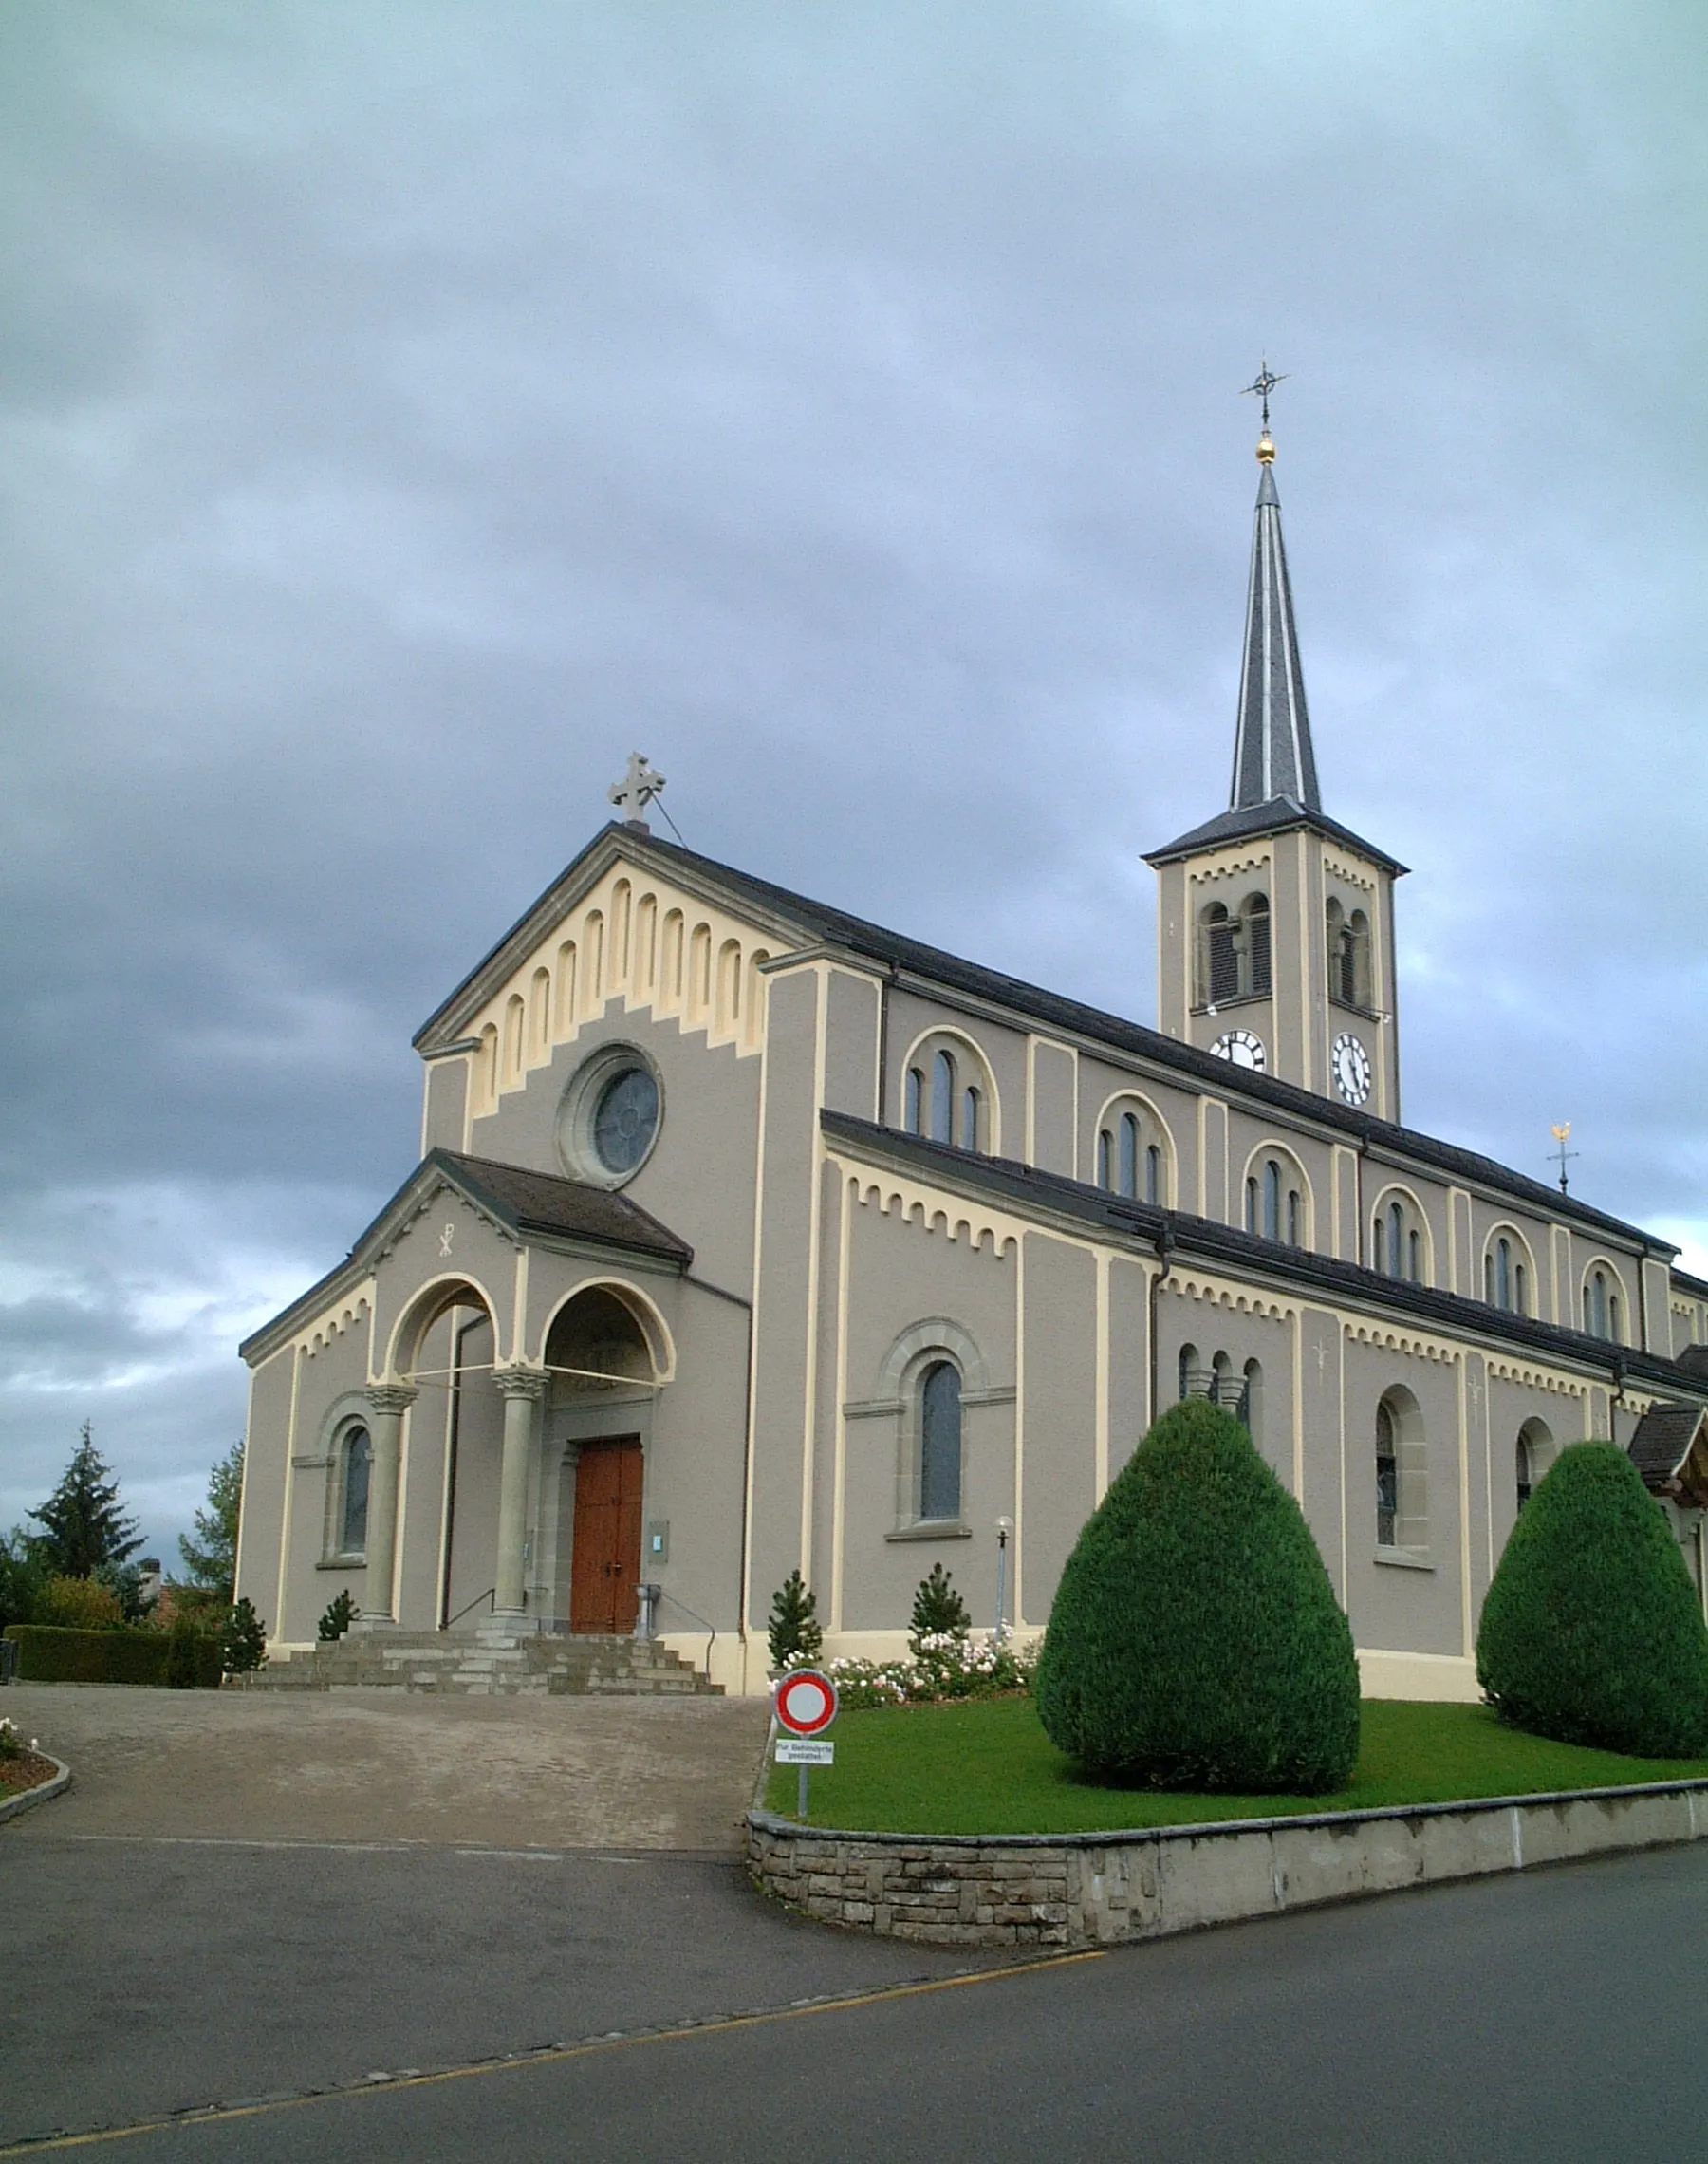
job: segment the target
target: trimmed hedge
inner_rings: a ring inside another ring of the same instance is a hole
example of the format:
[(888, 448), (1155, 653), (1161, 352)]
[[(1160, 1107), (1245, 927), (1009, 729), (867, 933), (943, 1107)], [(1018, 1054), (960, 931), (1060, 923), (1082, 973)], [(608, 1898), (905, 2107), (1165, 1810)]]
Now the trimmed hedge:
[(1049, 1623), (1035, 1688), (1039, 1716), (1051, 1740), (1100, 1780), (1203, 1792), (1321, 1794), (1346, 1785), (1360, 1742), (1360, 1687), (1351, 1633), (1303, 1514), (1235, 1418), (1202, 1399), (1187, 1399), (1159, 1418), (1084, 1529), (1064, 1571)]
[[(10, 1625), (3, 1635), (19, 1646), (18, 1680), (25, 1682), (74, 1682), (165, 1687), (170, 1639), (162, 1632), (110, 1629), (91, 1631), (32, 1625)], [(218, 1688), (222, 1673), (221, 1649), (216, 1639), (198, 1634), (195, 1642), (194, 1681), (195, 1688)]]
[(1519, 1514), (1484, 1604), (1477, 1642), (1477, 1677), (1492, 1706), (1512, 1725), (1542, 1737), (1652, 1759), (1695, 1757), (1708, 1751), (1708, 1633), (1691, 1576), (1665, 1517), (1623, 1448), (1593, 1440), (1565, 1449)]

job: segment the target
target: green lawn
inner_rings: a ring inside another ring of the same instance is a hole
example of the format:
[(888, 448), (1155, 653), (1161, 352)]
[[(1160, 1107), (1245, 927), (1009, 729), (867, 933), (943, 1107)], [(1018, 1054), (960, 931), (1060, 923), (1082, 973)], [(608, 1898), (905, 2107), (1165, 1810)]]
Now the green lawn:
[[(1096, 1831), (1708, 1777), (1708, 1760), (1651, 1762), (1545, 1741), (1505, 1727), (1483, 1707), (1365, 1700), (1361, 1755), (1350, 1786), (1325, 1797), (1195, 1795), (1097, 1786), (1077, 1778), (1071, 1763), (1044, 1736), (1031, 1698), (1014, 1697), (945, 1705), (872, 1708), (844, 1713), (832, 1731), (838, 1762), (811, 1772), (810, 1822), (854, 1830), (954, 1834)], [(768, 1803), (774, 1812), (794, 1815), (796, 1768), (772, 1767)]]

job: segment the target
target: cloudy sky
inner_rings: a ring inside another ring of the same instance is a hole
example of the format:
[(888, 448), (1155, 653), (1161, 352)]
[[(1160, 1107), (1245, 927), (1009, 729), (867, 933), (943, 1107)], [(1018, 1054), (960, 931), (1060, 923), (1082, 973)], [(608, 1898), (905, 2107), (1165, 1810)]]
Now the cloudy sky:
[(58, 0), (0, 17), (0, 657), (8, 1111), (0, 1141), (0, 1527), (46, 1494), (85, 1418), (165, 1556), (244, 1417), (236, 1340), (331, 1263), (415, 1162), (419, 1105), (411, 1030), (597, 827), (631, 747), (665, 769), (673, 814), (693, 847), (1087, 1000), (1154, 1019), (1152, 881), (1139, 855), (1225, 802), (1253, 488), (1253, 401), (1238, 398), (1264, 352), (1278, 370), (1278, 468), (1327, 809), (1409, 863), (1401, 924), (1407, 1119), (1544, 1175), (1550, 1121), (1573, 1120), (1578, 1190), (1708, 1255), (1703, 555), (1706, 14), (1690, 0), (1272, 0), (640, 2)]

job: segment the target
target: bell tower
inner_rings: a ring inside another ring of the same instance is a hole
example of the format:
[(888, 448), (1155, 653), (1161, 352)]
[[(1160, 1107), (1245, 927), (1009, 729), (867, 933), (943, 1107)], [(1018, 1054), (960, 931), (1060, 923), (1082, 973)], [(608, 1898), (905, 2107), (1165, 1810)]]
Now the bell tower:
[(1268, 396), (1279, 381), (1265, 365), (1251, 389), (1264, 401), (1257, 497), (1229, 810), (1145, 857), (1159, 875), (1159, 1025), (1165, 1034), (1312, 1091), (1399, 1121), (1400, 1094), (1393, 887), (1406, 868), (1323, 813), (1297, 641), (1269, 424)]

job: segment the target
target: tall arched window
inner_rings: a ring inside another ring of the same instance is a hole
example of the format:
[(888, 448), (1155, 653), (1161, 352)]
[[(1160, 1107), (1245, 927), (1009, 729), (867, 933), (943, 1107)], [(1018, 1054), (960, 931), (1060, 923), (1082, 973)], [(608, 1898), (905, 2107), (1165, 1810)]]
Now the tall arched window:
[(1594, 1269), (1586, 1282), (1584, 1291), (1585, 1331), (1601, 1338), (1617, 1340), (1620, 1336), (1618, 1297), (1612, 1292), (1608, 1273), (1600, 1266)]
[(1254, 1236), (1258, 1233), (1260, 1223), (1259, 1185), (1255, 1176), (1248, 1176), (1245, 1185), (1245, 1230)]
[(1533, 1492), (1534, 1473), (1531, 1446), (1528, 1439), (1522, 1431), (1515, 1442), (1515, 1490), (1517, 1510), (1522, 1511)]
[(1186, 1343), (1180, 1347), (1178, 1363), (1179, 1397), (1183, 1401), (1193, 1394), (1193, 1385), (1197, 1372), (1198, 1354), (1196, 1346)]
[(1270, 906), (1267, 897), (1260, 893), (1250, 896), (1242, 906), (1243, 925), (1241, 990), (1253, 995), (1270, 993), (1272, 983)]
[(1278, 1160), (1271, 1159), (1265, 1164), (1262, 1179), (1262, 1233), (1264, 1238), (1278, 1241), (1282, 1235), (1282, 1203), (1283, 1187), (1281, 1167)]
[(960, 1147), (967, 1151), (977, 1151), (981, 1146), (981, 1093), (976, 1087), (969, 1085), (963, 1089), (961, 1098), (961, 1125)]
[(904, 1124), (908, 1131), (918, 1134), (923, 1132), (923, 1116), (925, 1079), (922, 1071), (917, 1067), (910, 1067), (906, 1073)]
[(1380, 1547), (1397, 1546), (1399, 1502), (1399, 1441), (1395, 1416), (1384, 1399), (1377, 1408), (1375, 1447), (1377, 1484), (1377, 1542)]
[(1152, 1204), (1159, 1204), (1161, 1201), (1161, 1178), (1162, 1165), (1160, 1148), (1154, 1143), (1147, 1147), (1145, 1153), (1145, 1200)]
[(959, 1371), (947, 1360), (935, 1362), (926, 1369), (920, 1381), (919, 1427), (920, 1431), (919, 1515), (922, 1520), (959, 1520), (961, 1504), (961, 1391)]
[(1263, 1379), (1261, 1363), (1253, 1357), (1245, 1363), (1241, 1415), (1253, 1442), (1261, 1446), (1263, 1439)]
[(1113, 1165), (1114, 1137), (1106, 1128), (1100, 1130), (1097, 1140), (1097, 1162), (1096, 1174), (1097, 1184), (1102, 1189), (1112, 1192), (1114, 1188)]
[(1521, 1511), (1548, 1469), (1552, 1456), (1552, 1435), (1546, 1423), (1537, 1417), (1526, 1421), (1520, 1428), (1514, 1446), (1514, 1478), (1516, 1507)]
[(956, 1076), (954, 1057), (948, 1051), (939, 1049), (935, 1054), (932, 1069), (931, 1140), (946, 1145), (953, 1144)]
[(1124, 1197), (1137, 1200), (1140, 1129), (1137, 1116), (1129, 1110), (1122, 1115), (1119, 1125), (1119, 1191)]
[(1211, 904), (1202, 917), (1203, 991), (1208, 1003), (1213, 1005), (1238, 998), (1240, 989), (1236, 929), (1224, 905)]
[(370, 1437), (365, 1427), (358, 1425), (346, 1431), (343, 1446), (343, 1489), (341, 1501), (339, 1552), (352, 1556), (365, 1553), (368, 1502), (372, 1456)]

